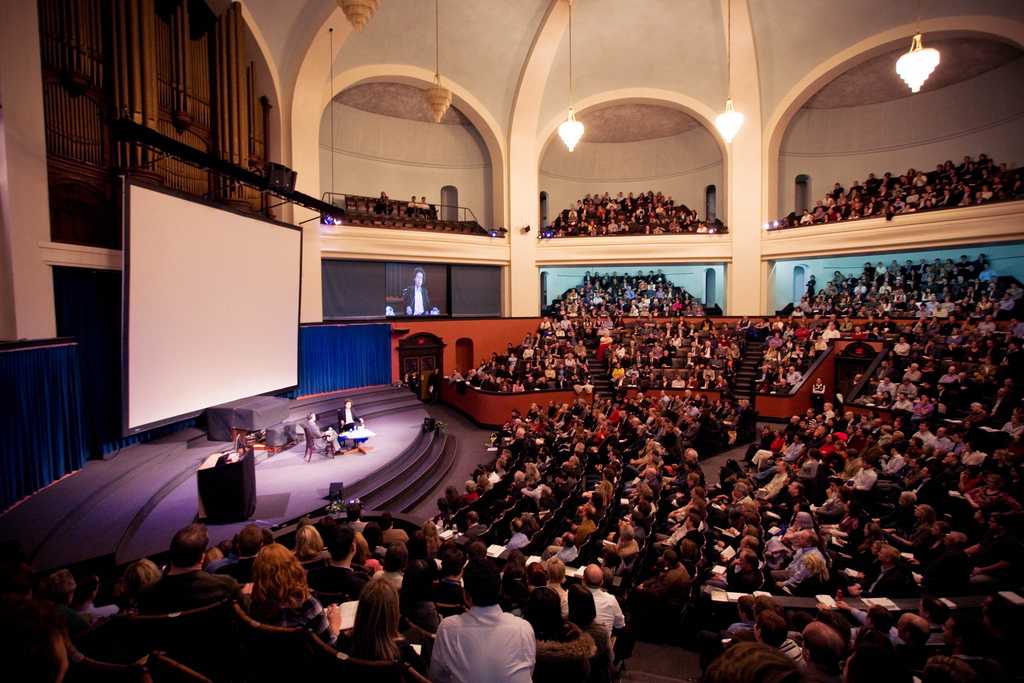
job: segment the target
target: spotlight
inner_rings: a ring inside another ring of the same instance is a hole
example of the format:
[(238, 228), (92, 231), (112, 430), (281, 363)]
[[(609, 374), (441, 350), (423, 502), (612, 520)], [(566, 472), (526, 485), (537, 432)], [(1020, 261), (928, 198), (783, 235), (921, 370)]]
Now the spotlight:
[(490, 231), (490, 235), (492, 238), (496, 238), (498, 235), (498, 231), (496, 230), (492, 230)]

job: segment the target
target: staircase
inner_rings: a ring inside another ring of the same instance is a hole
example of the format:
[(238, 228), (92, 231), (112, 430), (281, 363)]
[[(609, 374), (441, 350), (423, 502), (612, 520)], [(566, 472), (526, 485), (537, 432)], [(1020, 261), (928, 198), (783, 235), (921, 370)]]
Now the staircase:
[(594, 396), (609, 397), (613, 394), (610, 388), (610, 379), (604, 363), (597, 361), (592, 354), (587, 357), (587, 365), (590, 377), (590, 381), (594, 387)]
[(734, 393), (737, 398), (748, 398), (752, 400), (756, 391), (756, 381), (764, 353), (764, 342), (748, 341), (734, 378)]

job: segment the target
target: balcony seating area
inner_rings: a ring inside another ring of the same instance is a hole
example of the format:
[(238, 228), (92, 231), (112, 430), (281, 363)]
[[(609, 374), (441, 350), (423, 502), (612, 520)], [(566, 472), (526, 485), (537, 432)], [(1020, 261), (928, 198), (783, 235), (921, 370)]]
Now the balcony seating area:
[(598, 237), (622, 235), (704, 234), (719, 234), (729, 232), (722, 221), (714, 217), (699, 218), (696, 210), (681, 204), (677, 205), (672, 198), (659, 192), (647, 191), (636, 196), (632, 193), (588, 195), (576, 202), (574, 206), (561, 211), (549, 227), (541, 231), (540, 238), (587, 237)]
[(950, 160), (940, 163), (931, 172), (910, 168), (904, 174), (885, 172), (881, 177), (869, 172), (866, 181), (854, 180), (848, 190), (837, 180), (829, 191), (811, 207), (768, 223), (764, 227), (770, 230), (783, 229), (877, 217), (891, 218), (897, 215), (979, 205), (1024, 199), (1024, 169), (1008, 169), (1006, 163), (998, 164), (985, 154), (980, 154), (977, 159), (966, 156), (959, 165)]
[(344, 218), (338, 219), (324, 216), (321, 221), (326, 224), (406, 230), (422, 230), (448, 234), (492, 236), (492, 232), (482, 227), (469, 210), (461, 207), (454, 207), (460, 220), (442, 220), (439, 216), (439, 206), (431, 204), (426, 204), (411, 206), (411, 201), (398, 201), (385, 197), (372, 197), (347, 194), (343, 195), (331, 195), (325, 200), (344, 208)]

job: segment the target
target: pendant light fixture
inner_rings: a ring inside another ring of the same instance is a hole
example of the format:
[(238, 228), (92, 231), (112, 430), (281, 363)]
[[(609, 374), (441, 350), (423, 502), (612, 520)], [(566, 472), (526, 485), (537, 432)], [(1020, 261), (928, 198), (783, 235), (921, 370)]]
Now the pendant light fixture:
[(439, 124), (452, 103), (452, 91), (442, 86), (439, 70), (439, 0), (435, 0), (435, 83), (425, 91), (426, 99), (435, 121)]
[(361, 31), (366, 24), (378, 8), (380, 0), (338, 0), (338, 4), (353, 27), (355, 31)]
[(922, 42), (922, 33), (917, 33), (913, 36), (910, 50), (898, 59), (896, 65), (896, 72), (909, 87), (913, 93), (918, 93), (924, 83), (940, 62), (940, 52), (934, 48), (924, 48)]
[(575, 118), (573, 106), (574, 96), (574, 88), (572, 54), (572, 10), (573, 0), (567, 0), (569, 8), (569, 107), (567, 119), (558, 127), (558, 134), (569, 151), (572, 152), (584, 134), (584, 125)]
[(744, 114), (735, 111), (731, 97), (731, 0), (727, 1), (727, 98), (724, 111), (715, 118), (715, 124), (726, 143), (731, 143), (742, 126), (744, 121)]

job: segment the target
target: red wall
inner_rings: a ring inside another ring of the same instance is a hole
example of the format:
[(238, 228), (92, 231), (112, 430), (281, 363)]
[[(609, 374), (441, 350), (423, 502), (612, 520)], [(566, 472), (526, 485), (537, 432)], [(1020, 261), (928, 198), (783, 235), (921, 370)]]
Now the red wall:
[(433, 334), (441, 338), (445, 344), (443, 363), (444, 374), (449, 375), (456, 367), (456, 340), (465, 336), (473, 340), (473, 367), (477, 366), (493, 352), (504, 351), (509, 343), (519, 344), (527, 333), (536, 333), (541, 318), (490, 318), (470, 320), (440, 320), (397, 322), (392, 323), (392, 377), (395, 382), (399, 381), (398, 343), (402, 337), (393, 335), (396, 329), (409, 330), (408, 335), (424, 332)]
[[(497, 427), (505, 423), (514, 409), (526, 414), (533, 402), (545, 407), (550, 401), (558, 404), (575, 401), (577, 394), (572, 391), (539, 391), (513, 394), (509, 393), (483, 392), (467, 386), (464, 393), (447, 381), (442, 381), (441, 399), (446, 403), (458, 409), (472, 418), (478, 424)], [(589, 396), (582, 396), (589, 400)]]

